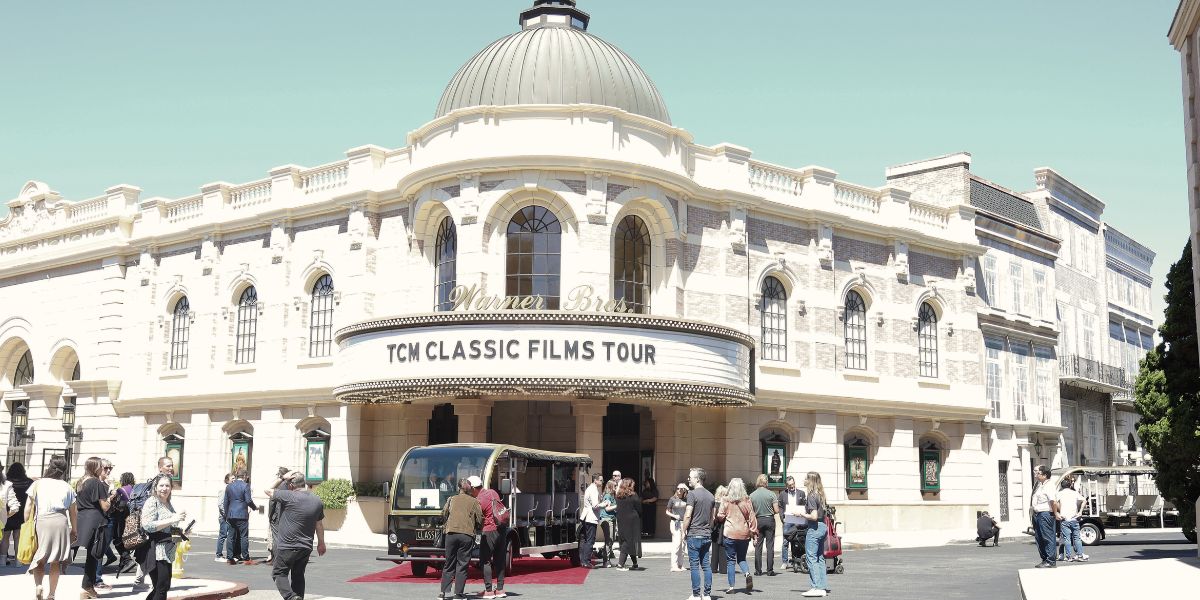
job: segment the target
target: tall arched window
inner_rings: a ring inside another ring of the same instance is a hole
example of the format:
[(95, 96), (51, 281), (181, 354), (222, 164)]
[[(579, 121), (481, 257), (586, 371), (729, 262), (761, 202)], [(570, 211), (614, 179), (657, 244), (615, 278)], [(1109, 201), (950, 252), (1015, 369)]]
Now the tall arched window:
[(177, 370), (187, 369), (188, 364), (188, 346), (190, 331), (190, 303), (185, 295), (177, 301), (173, 310), (170, 352), (170, 370)]
[(539, 296), (545, 300), (545, 308), (555, 310), (559, 308), (560, 279), (561, 226), (554, 214), (543, 206), (531, 205), (520, 210), (512, 218), (507, 227), (506, 272), (506, 295), (511, 296)]
[(81, 362), (76, 361), (71, 373), (70, 380), (75, 381), (80, 380), (81, 376)]
[(761, 338), (760, 342), (763, 360), (787, 361), (787, 298), (786, 291), (781, 283), (776, 277), (768, 276), (762, 284), (761, 331)]
[(237, 322), (235, 360), (236, 364), (247, 364), (254, 363), (256, 359), (256, 338), (258, 307), (258, 300), (255, 286), (249, 286), (243, 291), (239, 300)]
[(435, 272), (436, 302), (435, 311), (448, 311), (454, 306), (450, 299), (451, 293), (456, 284), (456, 265), (457, 243), (456, 228), (452, 218), (447, 216), (441, 222), (437, 235), (435, 245)]
[(28, 385), (34, 383), (34, 367), (31, 353), (28, 349), (21, 357), (16, 367), (13, 378), (14, 386)]
[(923, 303), (920, 308), (918, 318), (919, 371), (921, 376), (937, 378), (938, 374), (938, 351), (937, 328), (937, 316), (931, 305), (927, 303)]
[(866, 305), (861, 295), (857, 292), (852, 290), (847, 293), (845, 301), (844, 314), (845, 360), (845, 368), (850, 369), (863, 370), (867, 368), (866, 310)]
[(649, 231), (643, 220), (635, 215), (628, 215), (621, 220), (616, 230), (614, 241), (613, 268), (614, 286), (614, 299), (622, 299), (633, 312), (645, 314), (650, 311), (650, 282), (651, 264), (650, 259), (651, 247)]
[(310, 358), (325, 357), (331, 354), (332, 345), (334, 298), (334, 288), (331, 276), (325, 273), (312, 286), (310, 301), (311, 306), (310, 319)]

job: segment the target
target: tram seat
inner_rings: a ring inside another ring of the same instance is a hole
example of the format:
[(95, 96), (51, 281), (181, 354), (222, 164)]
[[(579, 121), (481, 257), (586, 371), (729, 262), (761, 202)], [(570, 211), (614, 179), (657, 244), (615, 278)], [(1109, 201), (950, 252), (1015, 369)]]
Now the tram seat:
[(562, 523), (565, 517), (565, 513), (567, 508), (567, 503), (568, 495), (565, 493), (555, 494), (553, 511), (557, 522)]
[(1170, 502), (1164, 501), (1163, 506), (1163, 514), (1169, 516), (1178, 517), (1179, 512), (1174, 505)]
[(1133, 516), (1134, 497), (1126, 495), (1108, 495), (1106, 498), (1106, 506), (1107, 510), (1105, 514), (1107, 518), (1116, 520), (1129, 519)]
[(1147, 520), (1153, 518), (1161, 520), (1162, 510), (1162, 498), (1158, 495), (1138, 495), (1135, 499), (1133, 510), (1143, 526), (1146, 524)]
[(518, 517), (524, 517), (528, 523), (533, 524), (535, 511), (542, 507), (549, 500), (548, 495), (536, 494), (517, 494), (515, 497), (515, 505), (513, 510)]

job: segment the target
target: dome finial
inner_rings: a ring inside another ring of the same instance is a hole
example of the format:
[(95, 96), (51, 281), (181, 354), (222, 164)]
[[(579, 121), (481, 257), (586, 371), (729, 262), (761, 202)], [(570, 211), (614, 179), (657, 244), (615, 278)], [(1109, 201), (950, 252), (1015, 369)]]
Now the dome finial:
[(591, 15), (576, 8), (576, 0), (534, 0), (533, 6), (520, 13), (519, 22), (524, 30), (540, 27), (569, 27), (586, 31)]

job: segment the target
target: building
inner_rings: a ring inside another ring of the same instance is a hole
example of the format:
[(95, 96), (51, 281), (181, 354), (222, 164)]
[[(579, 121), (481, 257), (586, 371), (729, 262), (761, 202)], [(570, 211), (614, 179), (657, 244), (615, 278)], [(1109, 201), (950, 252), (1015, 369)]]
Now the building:
[(1152, 276), (1151, 270), (1155, 256), (1153, 251), (1106, 223), (1104, 229), (1108, 323), (1107, 357), (1110, 364), (1119, 364), (1124, 372), (1125, 382), (1122, 390), (1113, 395), (1115, 417), (1115, 441), (1116, 455), (1112, 457), (1117, 464), (1147, 464), (1151, 459), (1143, 447), (1136, 428), (1140, 418), (1134, 405), (1133, 391), (1142, 358), (1155, 346), (1154, 338), (1156, 331), (1151, 299)]
[[(588, 32), (590, 17), (568, 1), (539, 0), (520, 16), (521, 29), (482, 50), (453, 76), (431, 120), (411, 132), (404, 147), (361, 146), (326, 166), (278, 166), (257, 182), (208, 184), (187, 198), (143, 198), (138, 188), (121, 184), (90, 200), (66, 201), (44, 183), (30, 181), (9, 204), (10, 215), (0, 226), (0, 305), (15, 308), (0, 320), (1, 426), (10, 430), (6, 454), (38, 470), (50, 454), (69, 452), (76, 468), (89, 455), (113, 455), (118, 469), (148, 475), (157, 456), (170, 453), (181, 467), (175, 499), (208, 528), (215, 526), (214, 491), (228, 470), (244, 466), (256, 482), (269, 481), (278, 466), (304, 466), (312, 482), (342, 477), (367, 487), (388, 480), (407, 447), (432, 443), (492, 441), (591, 454), (598, 468), (654, 477), (663, 497), (692, 465), (704, 466), (716, 480), (820, 472), (840, 517), (860, 531), (971, 530), (977, 510), (1000, 505), (999, 454), (1015, 473), (1039, 440), (1051, 447), (1058, 425), (1031, 377), (1024, 419), (1007, 400), (994, 416), (984, 393), (983, 331), (1017, 327), (1032, 345), (1053, 346), (1054, 322), (985, 303), (977, 287), (980, 256), (1027, 266), (1030, 279), (1052, 260), (1057, 246), (1036, 224), (1011, 223), (1006, 211), (1027, 201), (969, 175), (969, 155), (958, 154), (887, 168), (887, 185), (875, 189), (841, 180), (834, 169), (769, 165), (737, 145), (702, 146), (671, 121), (665, 100), (632, 58)], [(1004, 196), (1001, 208), (981, 207), (980, 184)], [(381, 516), (363, 525), (381, 532)]]
[[(1188, 213), (1190, 217), (1193, 265), (1200, 265), (1200, 123), (1197, 119), (1197, 106), (1200, 101), (1200, 81), (1197, 76), (1200, 71), (1200, 54), (1197, 47), (1200, 43), (1200, 0), (1181, 0), (1168, 32), (1168, 39), (1175, 49), (1180, 52), (1185, 123), (1186, 162), (1188, 177)], [(1193, 269), (1193, 288), (1200, 291), (1200, 269)], [(1197, 309), (1197, 322), (1200, 322), (1200, 304)]]

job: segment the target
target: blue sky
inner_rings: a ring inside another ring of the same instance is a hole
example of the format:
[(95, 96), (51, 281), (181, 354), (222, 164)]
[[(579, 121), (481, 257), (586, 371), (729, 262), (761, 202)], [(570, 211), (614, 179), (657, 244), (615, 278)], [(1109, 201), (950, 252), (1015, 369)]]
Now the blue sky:
[[(972, 172), (1019, 191), (1033, 188), (1033, 168), (1050, 165), (1107, 203), (1105, 219), (1157, 252), (1155, 305), (1161, 309), (1162, 279), (1187, 240), (1186, 183), (1179, 57), (1165, 39), (1176, 1), (848, 2), (579, 0), (593, 18), (590, 31), (617, 45), (637, 60), (660, 88), (675, 124), (691, 131), (699, 143), (731, 142), (752, 149), (756, 158), (790, 166), (820, 164), (859, 184), (882, 185), (885, 166), (965, 149), (974, 156)], [(138, 185), (146, 196), (186, 196), (211, 181), (249, 182), (281, 164), (314, 165), (340, 159), (345, 150), (362, 144), (403, 147), (406, 134), (431, 118), (442, 89), (458, 67), (486, 44), (516, 30), (517, 15), (531, 0), (249, 3), (217, 0), (201, 3), (86, 2), (20, 3), (5, 7), (0, 38), (0, 198), (13, 198), (27, 179), (44, 180), (70, 200), (94, 197), (118, 182)]]

